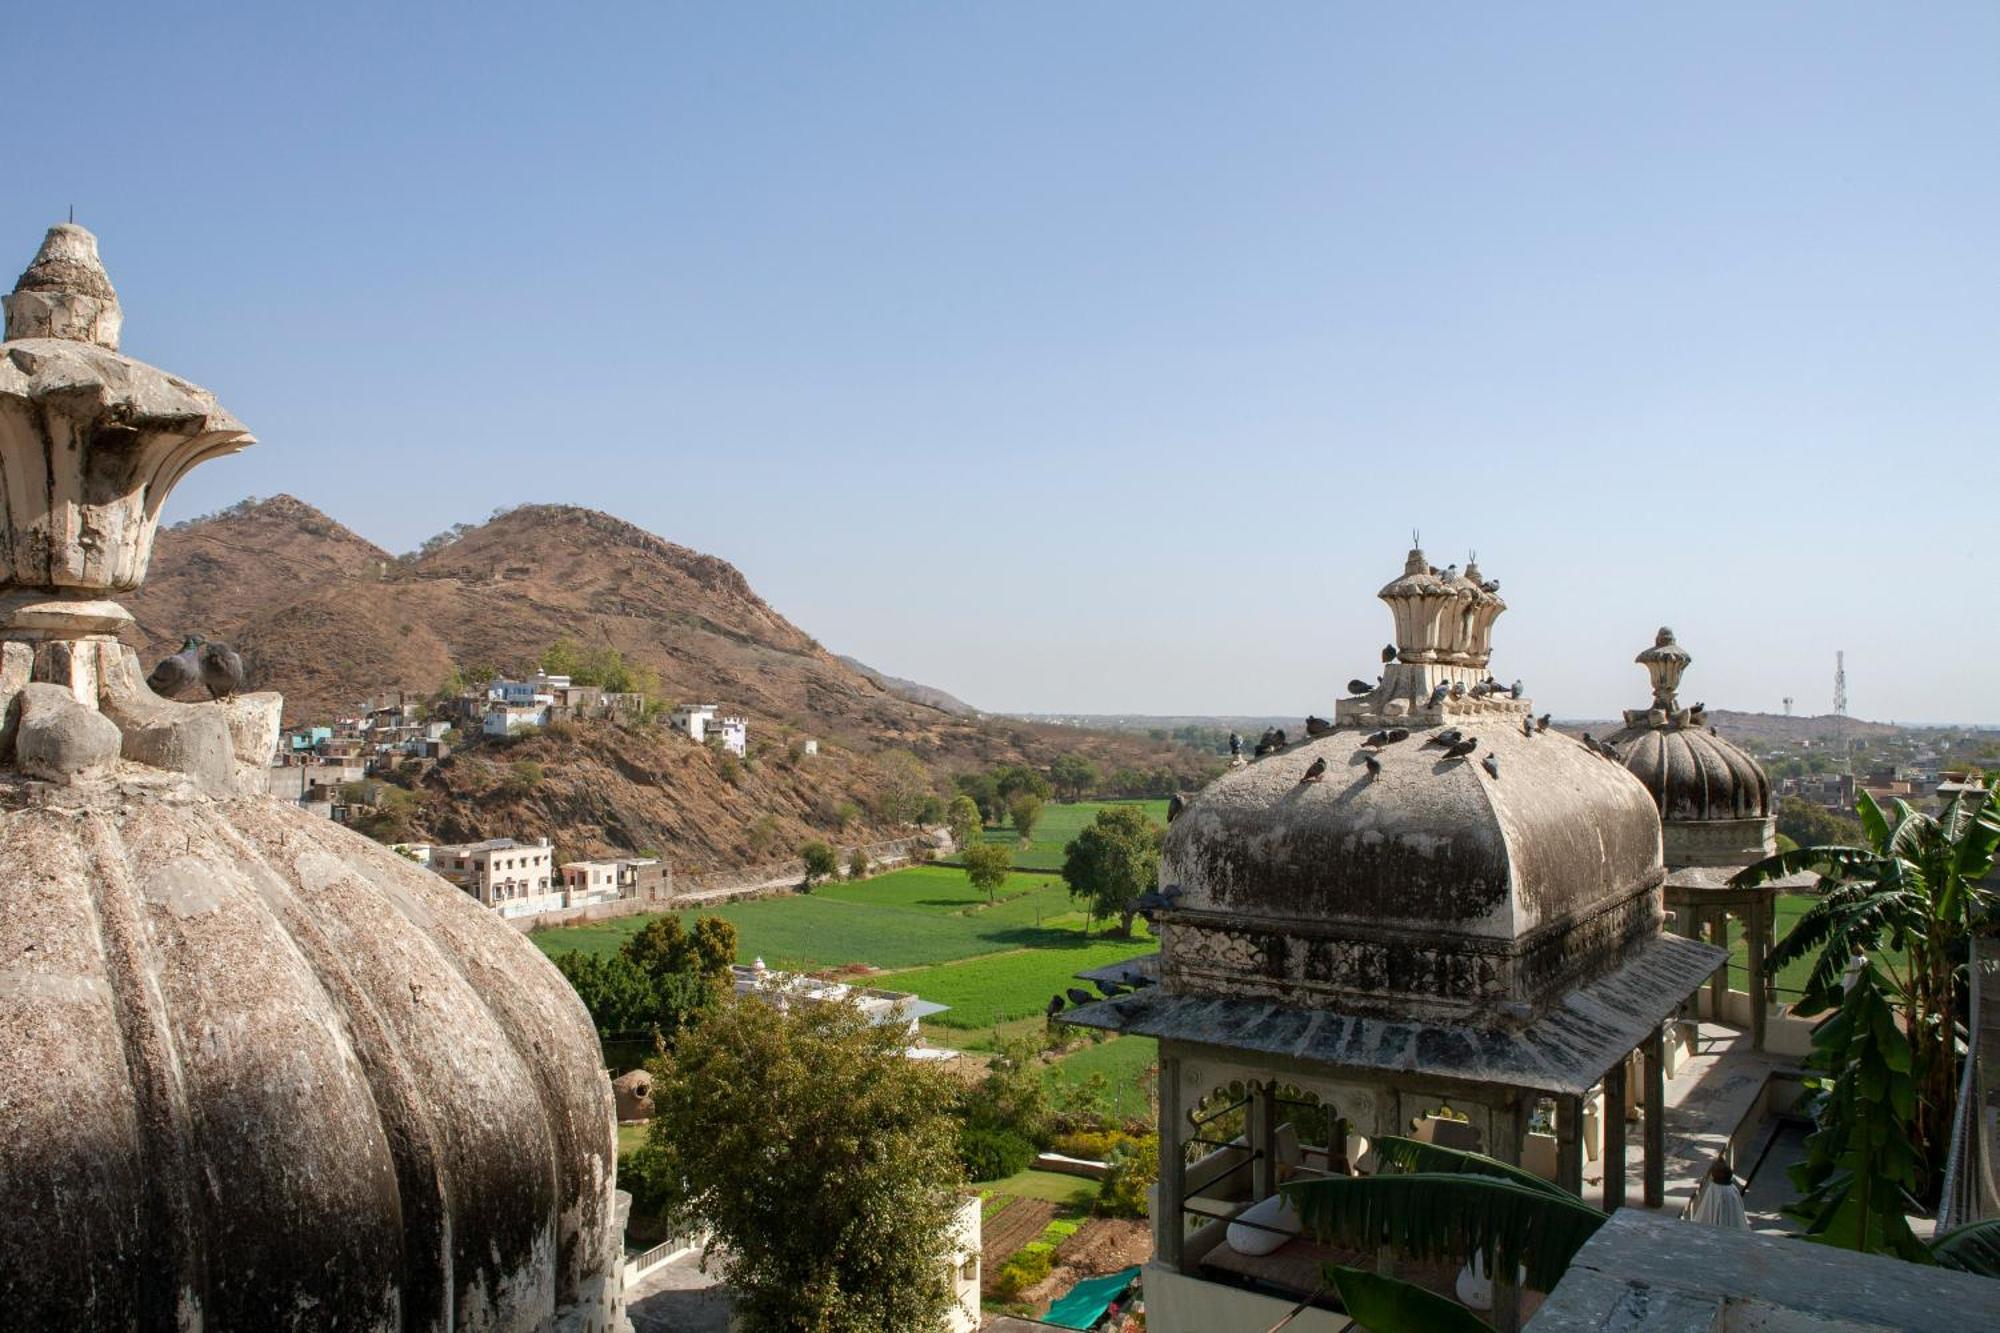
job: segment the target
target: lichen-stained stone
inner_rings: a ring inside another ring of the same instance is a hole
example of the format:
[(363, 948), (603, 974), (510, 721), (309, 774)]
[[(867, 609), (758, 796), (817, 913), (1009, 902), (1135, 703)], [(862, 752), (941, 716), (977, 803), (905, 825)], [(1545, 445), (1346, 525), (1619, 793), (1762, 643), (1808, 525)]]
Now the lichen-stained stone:
[(64, 783), (85, 775), (105, 773), (118, 758), (122, 739), (116, 726), (103, 715), (80, 704), (69, 690), (54, 684), (30, 683), (21, 690), (15, 707), (19, 710), (14, 737), (16, 761), (24, 774)]
[(0, 1323), (33, 1328), (514, 1329), (604, 1327), (615, 1260), (613, 1105), (588, 1018), (570, 988), (525, 938), (437, 877), (349, 831), (266, 798), (211, 799), (184, 778), (164, 776), (53, 791), (0, 777), (0, 859), (13, 886), (0, 928)]

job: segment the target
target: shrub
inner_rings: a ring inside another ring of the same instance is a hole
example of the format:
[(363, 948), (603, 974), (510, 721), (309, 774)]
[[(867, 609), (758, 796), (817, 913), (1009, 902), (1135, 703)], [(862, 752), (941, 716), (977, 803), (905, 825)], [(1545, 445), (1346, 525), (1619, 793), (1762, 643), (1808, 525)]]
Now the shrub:
[(850, 879), (860, 879), (867, 875), (871, 867), (871, 861), (866, 851), (862, 848), (856, 847), (851, 852), (848, 861), (847, 871)]
[(1080, 1130), (1059, 1134), (1052, 1142), (1053, 1151), (1068, 1156), (1090, 1161), (1107, 1161), (1115, 1151), (1130, 1141), (1131, 1136), (1118, 1129), (1103, 1130)]
[(1148, 1135), (1141, 1138), (1128, 1140), (1117, 1147), (1110, 1160), (1110, 1168), (1100, 1185), (1097, 1203), (1098, 1211), (1104, 1215), (1118, 1217), (1144, 1217), (1148, 1213), (1147, 1190), (1157, 1180), (1159, 1165), (1159, 1141), (1157, 1135)]
[(1053, 1264), (1053, 1251), (1045, 1249), (1027, 1249), (1017, 1254), (1003, 1264), (995, 1281), (995, 1294), (1003, 1301), (1012, 1300), (1048, 1277)]
[(776, 815), (767, 812), (753, 822), (747, 832), (747, 844), (752, 854), (760, 857), (769, 853), (777, 844), (782, 830)]
[(805, 870), (805, 885), (808, 889), (819, 880), (828, 878), (837, 872), (838, 867), (837, 852), (825, 842), (811, 841), (802, 845), (799, 851)]
[(961, 1130), (959, 1141), (959, 1152), (970, 1180), (994, 1180), (1009, 1177), (1027, 1168), (1035, 1156), (1034, 1148), (1027, 1139), (1012, 1130), (980, 1127), (968, 1127)]
[(722, 751), (718, 754), (717, 766), (720, 776), (733, 787), (741, 787), (744, 775), (742, 764), (733, 753)]

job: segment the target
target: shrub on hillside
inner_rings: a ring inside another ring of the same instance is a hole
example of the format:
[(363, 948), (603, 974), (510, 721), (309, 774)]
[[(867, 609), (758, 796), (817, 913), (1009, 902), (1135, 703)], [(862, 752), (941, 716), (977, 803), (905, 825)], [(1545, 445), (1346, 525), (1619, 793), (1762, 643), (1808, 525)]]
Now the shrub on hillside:
[(1051, 1144), (1052, 1150), (1063, 1155), (1090, 1161), (1108, 1161), (1113, 1152), (1131, 1140), (1121, 1128), (1099, 1130), (1076, 1130), (1056, 1135)]
[(1010, 1301), (1047, 1278), (1053, 1265), (1053, 1251), (1046, 1249), (1030, 1249), (1020, 1252), (1003, 1264), (995, 1281), (995, 1294), (1003, 1301)]
[(1024, 1137), (1010, 1129), (968, 1126), (960, 1130), (959, 1153), (969, 1179), (979, 1181), (1003, 1179), (1026, 1169), (1036, 1156), (1033, 1145)]
[(717, 762), (718, 772), (724, 781), (735, 787), (741, 787), (744, 776), (743, 765), (732, 752), (723, 751), (718, 753)]
[(865, 849), (856, 846), (851, 852), (848, 860), (847, 871), (849, 879), (859, 879), (865, 877), (871, 868), (871, 861)]
[(799, 855), (804, 864), (804, 887), (809, 890), (818, 881), (833, 876), (838, 871), (838, 860), (836, 850), (822, 841), (810, 841), (800, 846)]
[(1147, 1190), (1157, 1181), (1159, 1162), (1159, 1141), (1156, 1134), (1121, 1143), (1110, 1159), (1110, 1168), (1100, 1185), (1096, 1208), (1101, 1214), (1116, 1217), (1145, 1217), (1148, 1212)]

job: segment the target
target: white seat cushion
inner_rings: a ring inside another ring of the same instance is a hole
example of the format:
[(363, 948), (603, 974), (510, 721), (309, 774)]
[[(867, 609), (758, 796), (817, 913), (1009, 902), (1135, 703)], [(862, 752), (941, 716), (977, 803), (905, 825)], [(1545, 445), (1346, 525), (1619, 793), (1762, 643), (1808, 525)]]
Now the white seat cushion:
[(1301, 1224), (1287, 1197), (1282, 1195), (1275, 1195), (1251, 1206), (1230, 1223), (1226, 1233), (1226, 1241), (1230, 1248), (1243, 1255), (1258, 1256), (1271, 1254), (1300, 1232)]

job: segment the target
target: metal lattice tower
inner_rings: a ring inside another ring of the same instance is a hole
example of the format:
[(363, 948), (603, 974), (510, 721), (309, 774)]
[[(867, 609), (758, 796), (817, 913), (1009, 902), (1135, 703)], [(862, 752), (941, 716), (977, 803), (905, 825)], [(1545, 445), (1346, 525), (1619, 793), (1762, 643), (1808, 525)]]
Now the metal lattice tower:
[(1836, 716), (1846, 716), (1848, 709), (1846, 682), (1844, 663), (1844, 651), (1836, 651), (1836, 670), (1834, 682), (1834, 690), (1833, 711)]

